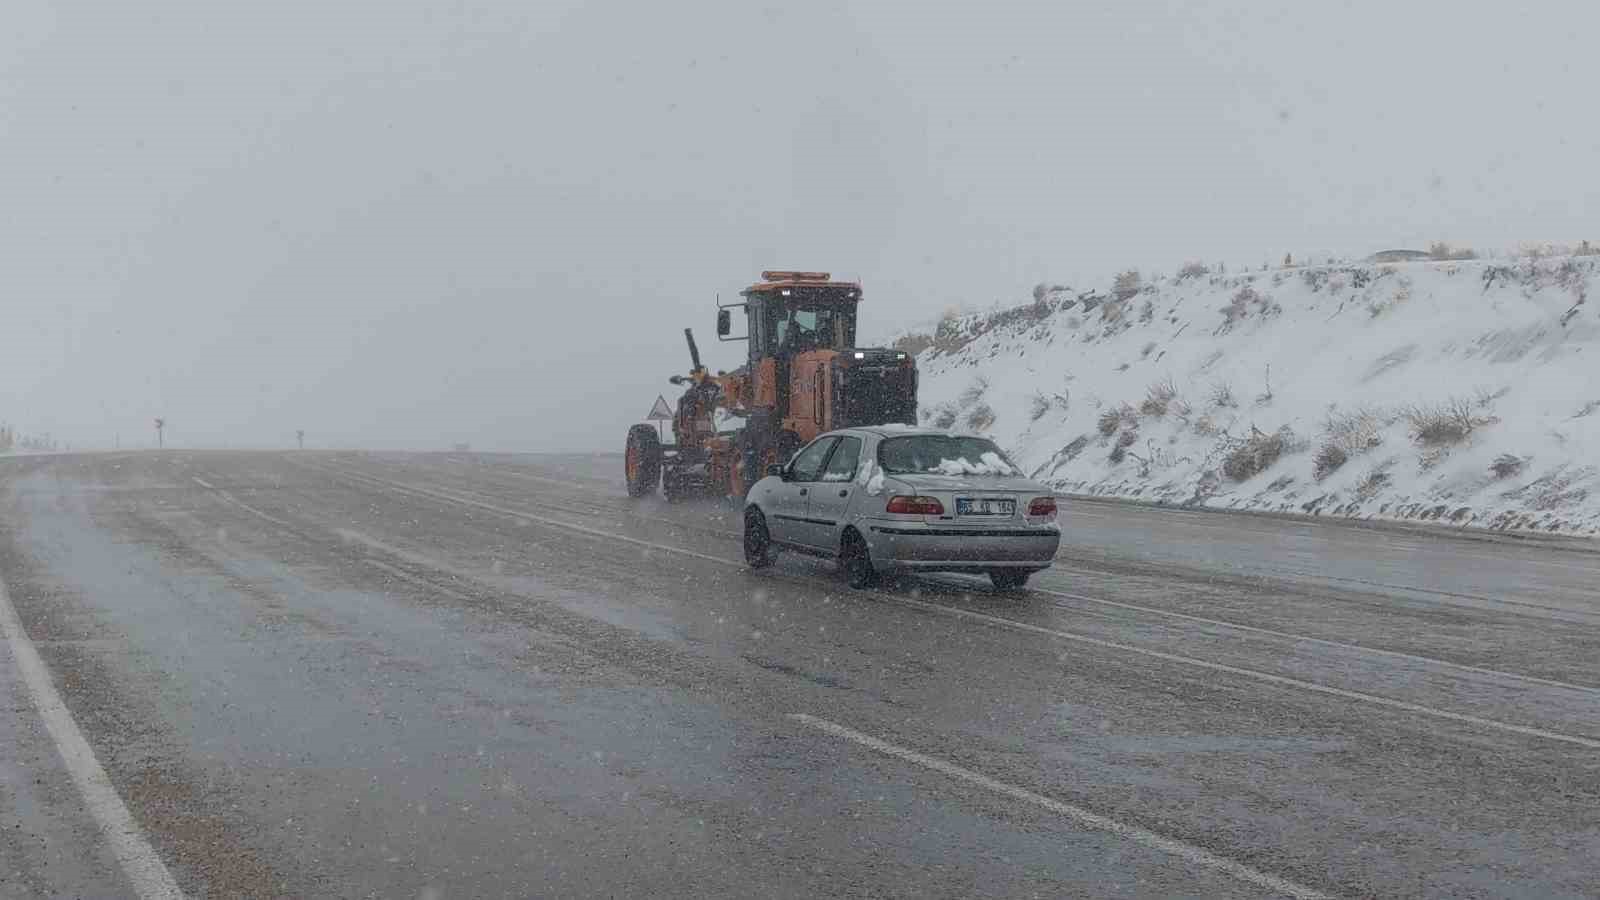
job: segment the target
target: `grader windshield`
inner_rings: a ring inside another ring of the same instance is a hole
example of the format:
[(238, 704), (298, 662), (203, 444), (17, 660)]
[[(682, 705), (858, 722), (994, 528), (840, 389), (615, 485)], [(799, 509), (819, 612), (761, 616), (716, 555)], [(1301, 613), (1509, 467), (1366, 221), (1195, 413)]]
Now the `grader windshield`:
[(779, 352), (784, 355), (815, 349), (844, 349), (853, 345), (855, 325), (855, 303), (798, 301), (778, 306), (774, 330)]
[[(841, 350), (853, 347), (856, 339), (856, 307), (860, 297), (859, 285), (828, 281), (826, 274), (814, 279), (796, 278), (756, 285), (744, 292), (749, 314), (750, 356), (753, 361), (771, 357), (790, 358), (799, 353), (821, 349)], [(787, 276), (791, 273), (765, 273)]]

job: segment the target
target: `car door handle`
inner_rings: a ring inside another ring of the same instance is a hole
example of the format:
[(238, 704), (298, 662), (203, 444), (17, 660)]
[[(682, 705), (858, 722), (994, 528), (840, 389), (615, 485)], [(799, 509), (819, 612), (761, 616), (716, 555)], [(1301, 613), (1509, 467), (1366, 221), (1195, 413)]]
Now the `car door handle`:
[(838, 496), (841, 498), (846, 498), (849, 494), (849, 490), (840, 490)]
[(809, 489), (807, 488), (801, 488), (799, 492), (800, 496), (807, 496)]

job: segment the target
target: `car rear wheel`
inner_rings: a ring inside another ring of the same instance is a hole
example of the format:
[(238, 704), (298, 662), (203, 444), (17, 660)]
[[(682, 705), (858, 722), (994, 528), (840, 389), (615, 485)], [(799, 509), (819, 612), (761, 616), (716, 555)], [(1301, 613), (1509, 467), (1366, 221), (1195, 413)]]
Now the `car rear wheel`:
[(775, 560), (776, 554), (764, 516), (759, 509), (751, 508), (746, 511), (744, 518), (743, 545), (745, 560), (752, 569), (759, 569), (771, 566)]
[(846, 532), (841, 545), (840, 564), (849, 585), (852, 589), (864, 589), (874, 586), (878, 581), (878, 575), (872, 563), (867, 545), (860, 535), (852, 530)]
[(1027, 571), (1009, 570), (994, 570), (989, 573), (991, 581), (996, 589), (1004, 591), (1009, 591), (1021, 589), (1026, 585), (1032, 573)]

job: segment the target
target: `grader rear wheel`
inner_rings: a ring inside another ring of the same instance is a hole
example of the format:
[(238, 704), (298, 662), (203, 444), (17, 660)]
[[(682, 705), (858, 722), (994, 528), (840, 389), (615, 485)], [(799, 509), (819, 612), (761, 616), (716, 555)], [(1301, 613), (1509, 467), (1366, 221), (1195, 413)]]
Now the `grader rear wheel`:
[(631, 497), (640, 497), (655, 493), (661, 481), (662, 457), (662, 447), (656, 431), (652, 426), (641, 424), (632, 427), (628, 433), (625, 451), (625, 474), (628, 492)]

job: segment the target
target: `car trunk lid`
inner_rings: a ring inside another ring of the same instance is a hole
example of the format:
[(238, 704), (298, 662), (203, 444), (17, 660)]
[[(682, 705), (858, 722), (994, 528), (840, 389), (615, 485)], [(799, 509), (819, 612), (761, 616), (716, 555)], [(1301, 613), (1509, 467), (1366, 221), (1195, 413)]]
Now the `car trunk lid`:
[(922, 517), (929, 523), (974, 525), (1015, 526), (1024, 522), (1029, 503), (1036, 497), (1049, 495), (1049, 491), (1025, 478), (1012, 476), (956, 476), (925, 474), (892, 476), (916, 495), (934, 497), (944, 508), (944, 515)]

